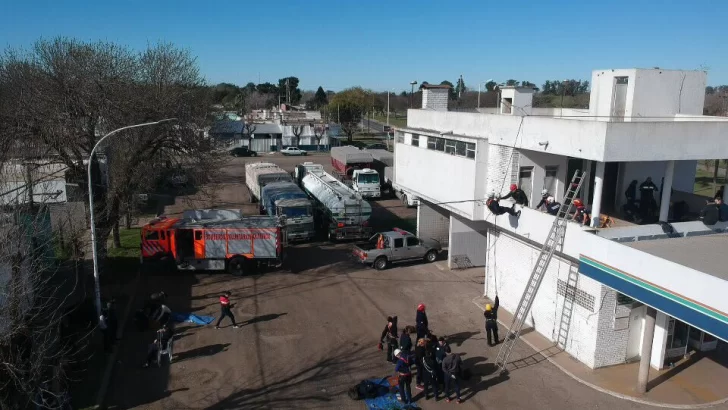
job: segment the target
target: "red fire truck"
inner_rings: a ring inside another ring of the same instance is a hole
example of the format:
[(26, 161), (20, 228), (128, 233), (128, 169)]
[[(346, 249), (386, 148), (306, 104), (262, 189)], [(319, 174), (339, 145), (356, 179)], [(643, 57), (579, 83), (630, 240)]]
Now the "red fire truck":
[(141, 231), (141, 256), (143, 264), (173, 259), (178, 270), (226, 270), (233, 274), (240, 275), (249, 270), (262, 266), (278, 266), (282, 263), (286, 241), (284, 226), (277, 217), (261, 216), (245, 216), (234, 219), (216, 219), (200, 220), (188, 218), (158, 218), (145, 225)]

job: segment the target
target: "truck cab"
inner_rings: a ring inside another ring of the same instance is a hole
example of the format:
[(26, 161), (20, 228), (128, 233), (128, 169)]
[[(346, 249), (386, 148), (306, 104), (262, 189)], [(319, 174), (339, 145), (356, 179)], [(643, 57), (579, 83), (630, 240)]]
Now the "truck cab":
[(308, 240), (315, 238), (315, 232), (313, 211), (311, 201), (307, 199), (296, 198), (294, 199), (280, 199), (275, 201), (275, 215), (284, 218), (283, 222), (286, 227), (286, 233), (289, 241)]
[(413, 234), (402, 229), (394, 228), (392, 231), (380, 232), (371, 237), (368, 242), (356, 244), (353, 250), (353, 255), (360, 263), (373, 266), (376, 270), (382, 270), (386, 268), (391, 264), (416, 260), (422, 260), (431, 263), (437, 260), (438, 255), (442, 248), (439, 242), (433, 239), (423, 239), (419, 238)]
[(381, 185), (379, 173), (375, 170), (368, 168), (358, 170), (354, 170), (352, 176), (352, 188), (364, 198), (381, 198)]

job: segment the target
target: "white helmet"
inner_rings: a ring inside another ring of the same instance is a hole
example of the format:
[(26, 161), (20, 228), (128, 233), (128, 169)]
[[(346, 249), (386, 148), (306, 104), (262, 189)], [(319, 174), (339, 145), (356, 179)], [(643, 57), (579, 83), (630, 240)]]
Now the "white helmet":
[(495, 191), (490, 191), (488, 195), (488, 198), (491, 199), (495, 198), (496, 194), (495, 195)]
[(541, 194), (543, 196), (547, 195), (548, 194), (548, 190), (546, 189), (542, 189)]
[(549, 196), (546, 201), (548, 202), (546, 203), (550, 203), (549, 204), (554, 202), (554, 200), (555, 200), (553, 196)]

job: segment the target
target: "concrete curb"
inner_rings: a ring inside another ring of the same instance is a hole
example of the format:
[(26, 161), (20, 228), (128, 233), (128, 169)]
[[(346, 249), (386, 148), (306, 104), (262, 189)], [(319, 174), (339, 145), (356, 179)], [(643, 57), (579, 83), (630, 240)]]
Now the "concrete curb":
[[(655, 407), (678, 409), (701, 409), (713, 407), (728, 402), (728, 397), (717, 401), (702, 404), (686, 405), (664, 403), (641, 399), (632, 396), (626, 395), (612, 391), (586, 381), (580, 378), (559, 364), (550, 357), (545, 356), (548, 361), (562, 372), (581, 384), (589, 387), (600, 392), (617, 398)], [(483, 297), (477, 297), (471, 301), (483, 311), (486, 309), (477, 301), (483, 299)], [(536, 347), (524, 338), (519, 339), (536, 352), (540, 351)], [(508, 329), (508, 325), (499, 319), (498, 322)]]
[[(96, 405), (92, 408), (97, 409), (103, 409), (104, 407), (103, 403), (105, 399), (110, 381), (119, 351), (121, 346), (119, 342), (114, 348), (110, 356), (107, 361), (101, 384), (98, 391), (96, 399)], [(125, 326), (135, 301), (141, 273), (138, 269), (136, 277), (132, 286), (132, 292), (129, 301), (119, 325), (116, 336), (118, 340), (121, 340)]]

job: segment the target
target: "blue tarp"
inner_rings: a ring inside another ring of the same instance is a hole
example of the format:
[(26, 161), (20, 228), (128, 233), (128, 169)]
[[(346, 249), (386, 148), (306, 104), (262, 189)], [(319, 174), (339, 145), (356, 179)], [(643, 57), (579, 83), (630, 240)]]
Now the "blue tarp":
[(386, 378), (380, 379), (368, 379), (373, 383), (383, 387), (381, 390), (383, 394), (378, 397), (364, 400), (368, 410), (373, 410), (418, 409), (417, 405), (413, 403), (412, 405), (406, 406), (398, 400), (396, 393), (390, 392), (389, 385)]
[(192, 323), (200, 325), (207, 325), (213, 322), (215, 318), (212, 316), (201, 316), (189, 313), (172, 313), (172, 317), (173, 321), (180, 323)]

